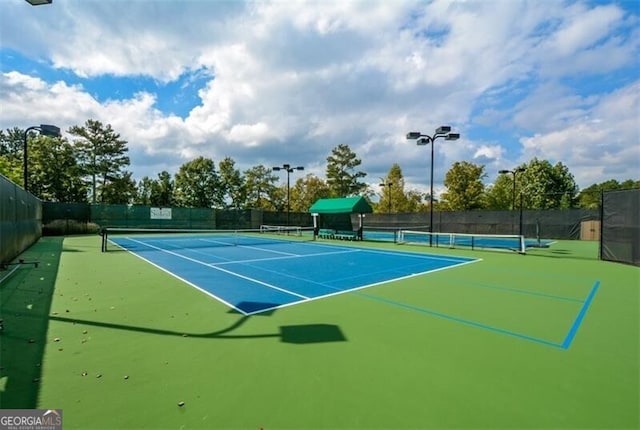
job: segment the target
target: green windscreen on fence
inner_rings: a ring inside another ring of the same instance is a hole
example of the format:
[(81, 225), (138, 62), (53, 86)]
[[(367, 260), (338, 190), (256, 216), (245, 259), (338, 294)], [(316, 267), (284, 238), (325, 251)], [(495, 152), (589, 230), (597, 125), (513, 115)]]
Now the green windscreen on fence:
[(90, 221), (102, 227), (124, 227), (147, 228), (196, 228), (211, 229), (216, 228), (216, 215), (214, 209), (206, 208), (160, 208), (147, 206), (129, 205), (90, 205)]
[(640, 189), (632, 189), (628, 190), (622, 190), (603, 192), (601, 208), (602, 212), (601, 235), (601, 244), (600, 249), (601, 259), (626, 263), (640, 266)]
[[(470, 234), (521, 234), (526, 237), (532, 238), (555, 239), (579, 239), (581, 223), (588, 220), (599, 220), (600, 215), (597, 209), (590, 210), (584, 209), (557, 209), (539, 210), (525, 209), (508, 211), (487, 211), (483, 210), (467, 211), (435, 211), (434, 216), (433, 232), (450, 232)], [(378, 227), (419, 230), (429, 230), (429, 212), (415, 212), (413, 213), (381, 213), (367, 214), (365, 220), (365, 226), (371, 229)], [(350, 219), (353, 226), (358, 226), (358, 214), (353, 214)], [(522, 232), (519, 230), (522, 224)]]
[(42, 204), (40, 200), (0, 174), (0, 263), (5, 263), (10, 261), (39, 239), (42, 234)]

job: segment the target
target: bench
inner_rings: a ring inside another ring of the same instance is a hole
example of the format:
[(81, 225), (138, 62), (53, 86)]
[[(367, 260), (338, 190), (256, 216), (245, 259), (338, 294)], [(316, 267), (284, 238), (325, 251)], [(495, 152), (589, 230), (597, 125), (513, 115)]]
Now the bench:
[(333, 239), (336, 233), (336, 231), (332, 229), (319, 229), (318, 233), (318, 237), (322, 238)]
[(355, 231), (337, 231), (334, 236), (335, 238), (345, 240), (357, 240), (357, 232)]

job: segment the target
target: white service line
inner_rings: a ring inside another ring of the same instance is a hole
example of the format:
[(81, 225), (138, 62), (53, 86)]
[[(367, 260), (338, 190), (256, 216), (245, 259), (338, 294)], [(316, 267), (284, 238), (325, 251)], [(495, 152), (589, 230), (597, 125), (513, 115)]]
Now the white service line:
[(342, 251), (332, 252), (327, 252), (308, 254), (292, 254), (288, 256), (282, 257), (273, 257), (261, 258), (242, 260), (233, 260), (217, 263), (210, 263), (210, 265), (215, 266), (234, 264), (241, 263), (239, 264), (276, 260), (282, 260), (298, 258), (303, 258), (320, 256), (333, 255), (361, 252), (361, 250), (357, 249), (355, 250)]
[[(261, 251), (291, 256), (295, 256), (298, 254), (294, 254), (280, 251), (265, 249), (263, 248), (246, 245), (241, 245), (231, 244), (231, 246), (235, 246), (237, 247), (257, 250)], [(229, 246), (230, 244), (226, 242), (221, 242), (208, 239), (198, 239), (205, 242), (214, 243), (220, 243)]]

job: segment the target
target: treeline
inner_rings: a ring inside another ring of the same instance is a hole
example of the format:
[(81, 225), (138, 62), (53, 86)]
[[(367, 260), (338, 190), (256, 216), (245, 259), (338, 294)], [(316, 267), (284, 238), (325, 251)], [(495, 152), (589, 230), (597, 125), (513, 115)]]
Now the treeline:
[[(289, 203), (291, 211), (305, 211), (319, 198), (365, 195), (370, 198), (378, 194), (377, 212), (411, 212), (428, 210), (430, 195), (406, 188), (400, 165), (393, 164), (378, 186), (371, 187), (362, 180), (368, 175), (359, 169), (361, 161), (348, 145), (337, 145), (327, 157), (325, 179), (298, 170), (295, 165), (278, 167), (258, 165), (244, 171), (237, 170), (234, 159), (227, 157), (216, 163), (210, 158), (200, 157), (182, 164), (175, 175), (163, 170), (154, 178), (147, 176), (136, 182), (130, 170), (127, 143), (112, 127), (95, 120), (87, 120), (84, 125), (73, 126), (66, 131), (73, 138), (52, 137), (31, 133), (28, 138), (28, 190), (42, 200), (58, 202), (84, 202), (114, 204), (135, 204), (168, 207), (208, 207), (226, 209), (254, 208), (269, 211), (285, 211)], [(569, 169), (561, 163), (553, 165), (545, 160), (534, 159), (503, 173), (492, 185), (484, 185), (487, 174), (485, 166), (467, 162), (456, 162), (447, 173), (444, 182), (446, 190), (434, 204), (438, 210), (504, 210), (521, 205), (529, 209), (567, 208), (571, 207), (598, 208), (601, 190), (609, 190), (640, 187), (640, 181), (628, 180), (621, 183), (611, 180), (579, 190)], [(23, 181), (23, 154), (24, 130), (16, 128), (0, 132), (0, 173), (19, 184)]]

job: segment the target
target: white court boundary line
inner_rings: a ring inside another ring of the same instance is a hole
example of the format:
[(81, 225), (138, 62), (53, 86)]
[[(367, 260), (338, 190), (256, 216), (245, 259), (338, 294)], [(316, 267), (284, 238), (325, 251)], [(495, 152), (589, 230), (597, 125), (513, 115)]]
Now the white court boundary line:
[(307, 300), (310, 298), (303, 295), (289, 291), (268, 283), (237, 273), (227, 270), (205, 262), (189, 257), (180, 254), (172, 251), (160, 248), (156, 246), (145, 243), (129, 237), (127, 239), (140, 244), (178, 257), (208, 267), (254, 283), (295, 296)]
[[(244, 315), (248, 316), (262, 313), (307, 302), (357, 291), (375, 286), (402, 280), (481, 261), (483, 260), (479, 258), (460, 257), (460, 258), (409, 252), (399, 252), (360, 248), (342, 247), (330, 245), (317, 245), (334, 249), (343, 248), (339, 251), (309, 254), (305, 255), (293, 254), (286, 257), (272, 257), (261, 259), (221, 262), (223, 263), (208, 263), (182, 255), (178, 253), (145, 243), (130, 237), (124, 237), (124, 239), (182, 258), (251, 282), (259, 284), (302, 299), (297, 301), (286, 303), (252, 312), (246, 312), (240, 309), (217, 296), (190, 282), (168, 270), (130, 250), (126, 251), (145, 261), (213, 298)], [(359, 252), (364, 252), (379, 254), (384, 254), (397, 256), (414, 257), (423, 259), (447, 261), (455, 263), (448, 266), (402, 276), (344, 290), (322, 283), (289, 275), (283, 275), (292, 279), (296, 279), (339, 291), (312, 297), (308, 297), (280, 287), (219, 267), (219, 265), (294, 258), (301, 258), (310, 256), (329, 255)], [(264, 248), (245, 247), (264, 251)], [(122, 247), (114, 242), (116, 246)]]
[[(377, 282), (345, 290), (340, 290), (336, 287), (333, 287), (324, 283), (311, 281), (307, 279), (299, 278), (292, 276), (288, 276), (294, 279), (298, 279), (331, 289), (339, 290), (332, 293), (324, 294), (326, 295), (315, 296), (303, 302), (307, 302), (330, 297), (355, 292), (364, 289), (393, 282), (407, 279), (431, 273), (449, 269), (468, 264), (479, 262), (482, 259), (475, 259), (477, 260), (464, 261), (460, 261), (456, 264), (426, 271), (407, 275), (395, 278)], [(252, 315), (274, 310), (295, 305), (302, 303), (301, 301), (297, 302), (288, 303), (257, 311), (248, 313), (245, 315)]]

